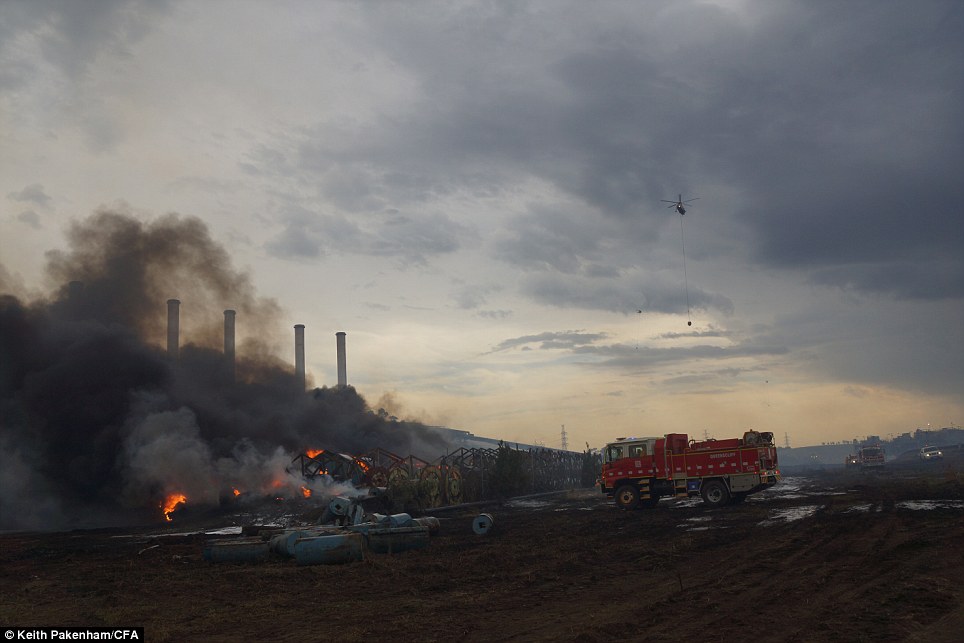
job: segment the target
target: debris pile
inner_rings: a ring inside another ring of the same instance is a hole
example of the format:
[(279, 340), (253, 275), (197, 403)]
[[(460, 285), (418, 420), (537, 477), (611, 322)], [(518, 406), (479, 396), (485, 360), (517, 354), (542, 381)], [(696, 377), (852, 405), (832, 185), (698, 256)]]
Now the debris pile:
[(363, 560), (366, 552), (378, 554), (395, 553), (428, 547), (430, 536), (438, 533), (440, 522), (434, 517), (415, 518), (406, 513), (388, 515), (376, 513), (367, 514), (362, 505), (365, 499), (357, 500), (337, 496), (329, 502), (319, 525), (283, 529), (271, 528), (256, 528), (257, 536), (213, 540), (204, 545), (203, 558), (211, 562), (262, 562), (273, 556), (293, 560), (299, 565), (338, 564)]

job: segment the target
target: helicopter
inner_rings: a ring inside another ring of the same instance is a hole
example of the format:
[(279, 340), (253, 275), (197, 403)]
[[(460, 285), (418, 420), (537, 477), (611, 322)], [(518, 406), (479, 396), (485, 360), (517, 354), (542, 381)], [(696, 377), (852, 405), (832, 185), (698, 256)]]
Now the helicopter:
[(680, 194), (677, 201), (662, 200), (660, 201), (672, 204), (667, 208), (671, 208), (675, 207), (677, 212), (682, 215), (685, 215), (686, 211), (684, 206), (688, 206), (692, 201), (698, 200), (698, 197), (689, 199), (684, 201), (681, 194)]
[[(683, 218), (680, 219), (681, 233), (681, 246), (683, 261), (684, 291), (686, 296), (687, 312), (687, 325), (692, 327), (692, 321), (690, 318), (690, 306), (688, 292), (688, 282), (686, 272), (685, 244), (683, 237)], [(693, 201), (698, 200), (698, 196), (687, 200), (682, 199), (682, 194), (679, 194), (677, 201), (661, 200), (663, 202), (672, 204), (667, 208), (675, 208), (680, 215), (685, 215), (686, 211), (685, 206), (687, 206)]]

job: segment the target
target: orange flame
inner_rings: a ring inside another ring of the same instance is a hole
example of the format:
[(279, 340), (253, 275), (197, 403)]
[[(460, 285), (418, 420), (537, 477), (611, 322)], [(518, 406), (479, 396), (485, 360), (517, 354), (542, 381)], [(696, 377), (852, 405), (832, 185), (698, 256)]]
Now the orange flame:
[(324, 449), (308, 449), (305, 453), (309, 458), (313, 458), (322, 453), (324, 453)]
[(303, 496), (306, 498), (310, 498), (310, 497), (312, 493), (311, 489), (310, 489), (303, 486), (301, 488)]
[(370, 465), (363, 460), (359, 458), (355, 458), (355, 461), (357, 465), (361, 468), (363, 472), (367, 472), (370, 468)]
[(233, 491), (234, 496), (237, 496), (241, 495), (240, 489), (234, 488)]
[(160, 506), (164, 514), (166, 521), (170, 522), (172, 519), (170, 515), (178, 505), (186, 503), (187, 499), (185, 495), (180, 493), (172, 493), (167, 496)]

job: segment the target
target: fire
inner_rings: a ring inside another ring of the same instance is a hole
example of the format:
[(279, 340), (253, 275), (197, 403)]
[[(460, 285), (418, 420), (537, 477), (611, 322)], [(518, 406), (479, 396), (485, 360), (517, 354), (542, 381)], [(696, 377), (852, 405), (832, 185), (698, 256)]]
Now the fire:
[(325, 452), (324, 451), (323, 449), (309, 449), (304, 453), (310, 458), (314, 458), (318, 455)]
[(170, 522), (172, 519), (170, 515), (178, 505), (186, 503), (187, 499), (185, 495), (180, 493), (172, 493), (167, 496), (160, 506), (164, 514), (166, 521)]
[(240, 490), (236, 488), (234, 488), (233, 491), (234, 496), (240, 496), (241, 494)]
[(303, 496), (306, 498), (310, 498), (312, 493), (311, 489), (310, 489), (303, 486), (301, 488)]

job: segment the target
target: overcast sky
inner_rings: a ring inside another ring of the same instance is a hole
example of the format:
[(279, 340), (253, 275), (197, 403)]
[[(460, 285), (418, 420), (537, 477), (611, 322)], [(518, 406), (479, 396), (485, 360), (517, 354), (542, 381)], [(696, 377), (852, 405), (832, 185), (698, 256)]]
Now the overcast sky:
[[(65, 247), (67, 226), (105, 207), (147, 220), (172, 212), (201, 218), (264, 297), (276, 299), (291, 323), (277, 328), (277, 353), (293, 361), (293, 324), (305, 324), (309, 375), (317, 387), (336, 383), (335, 331), (347, 331), (348, 379), (368, 401), (403, 416), (501, 438), (559, 446), (565, 424), (570, 448), (597, 447), (618, 436), (682, 432), (723, 438), (754, 428), (797, 446), (964, 423), (964, 4), (958, 0), (636, 2), (323, 2), (3, 0), (0, 17), (0, 285), (19, 296), (39, 297), (58, 285), (45, 278), (45, 251)], [(662, 200), (697, 197), (683, 218)]]

